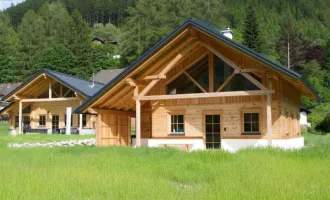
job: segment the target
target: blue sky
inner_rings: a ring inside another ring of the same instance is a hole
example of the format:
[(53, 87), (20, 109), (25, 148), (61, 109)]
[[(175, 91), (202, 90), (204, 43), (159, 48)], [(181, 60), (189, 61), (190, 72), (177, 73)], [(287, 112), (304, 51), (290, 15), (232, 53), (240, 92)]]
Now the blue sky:
[(14, 4), (20, 3), (26, 0), (0, 0), (0, 10), (3, 10), (9, 7), (11, 7), (9, 6), (13, 3)]

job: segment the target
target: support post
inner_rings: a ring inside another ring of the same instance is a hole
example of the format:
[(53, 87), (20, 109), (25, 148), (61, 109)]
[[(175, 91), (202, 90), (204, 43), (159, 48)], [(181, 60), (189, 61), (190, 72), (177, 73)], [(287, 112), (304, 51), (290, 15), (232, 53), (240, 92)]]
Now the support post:
[(71, 117), (72, 109), (71, 107), (67, 107), (66, 110), (66, 133), (67, 135), (71, 134)]
[(52, 91), (51, 84), (51, 80), (49, 80), (49, 97), (51, 100), (52, 96)]
[(140, 147), (141, 145), (141, 107), (140, 100), (136, 100), (136, 147)]
[[(267, 119), (266, 118), (267, 126), (267, 130), (268, 142), (268, 146), (272, 146), (272, 113), (271, 108), (272, 100), (272, 96), (271, 94), (267, 94), (266, 97), (266, 113)], [(271, 91), (272, 89), (272, 79), (271, 74), (267, 74), (267, 77), (268, 87)]]
[(82, 114), (79, 114), (79, 134), (82, 135), (82, 118), (83, 118)]
[[(81, 114), (79, 114), (79, 134), (82, 135), (82, 125), (83, 127), (82, 123), (83, 115)], [(82, 104), (81, 100), (80, 102), (80, 106)]]
[(18, 133), (21, 134), (22, 134), (22, 102), (20, 99), (19, 104), (19, 128)]

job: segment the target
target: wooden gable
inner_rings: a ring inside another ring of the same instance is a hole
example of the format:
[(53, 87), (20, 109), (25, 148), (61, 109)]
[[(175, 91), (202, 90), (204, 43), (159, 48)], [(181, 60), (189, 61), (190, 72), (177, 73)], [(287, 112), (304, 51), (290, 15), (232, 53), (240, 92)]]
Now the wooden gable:
[[(246, 52), (233, 46), (209, 33), (193, 25), (189, 24), (173, 35), (171, 39), (164, 44), (156, 51), (147, 57), (142, 61), (138, 60), (138, 65), (119, 79), (112, 87), (105, 91), (92, 102), (88, 107), (91, 108), (130, 111), (135, 111), (134, 89), (133, 85), (139, 85), (139, 93), (141, 96), (150, 95), (166, 95), (166, 85), (183, 73), (187, 74), (186, 70), (201, 59), (206, 56), (210, 57), (207, 62), (214, 62), (213, 57), (214, 55), (234, 67), (235, 73), (240, 73), (245, 76), (252, 77), (248, 72), (253, 72), (253, 74), (261, 78), (262, 83), (252, 82), (260, 88), (267, 89), (267, 84), (266, 77), (269, 76), (275, 81), (283, 79), (290, 83), (292, 87), (299, 91), (303, 94), (312, 99), (316, 99), (315, 95), (298, 79), (290, 76), (272, 67), (267, 63), (258, 59)], [(206, 91), (213, 92), (219, 92), (222, 88), (215, 88), (213, 86)], [(213, 85), (213, 83), (208, 84)]]

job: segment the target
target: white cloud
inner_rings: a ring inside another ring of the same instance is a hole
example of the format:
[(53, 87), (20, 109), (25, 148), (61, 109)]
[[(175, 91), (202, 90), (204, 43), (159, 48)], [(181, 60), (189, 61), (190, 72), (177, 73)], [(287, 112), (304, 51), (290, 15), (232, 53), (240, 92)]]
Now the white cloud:
[(15, 5), (24, 1), (26, 0), (0, 0), (0, 10), (3, 10), (11, 6), (11, 4), (14, 4)]

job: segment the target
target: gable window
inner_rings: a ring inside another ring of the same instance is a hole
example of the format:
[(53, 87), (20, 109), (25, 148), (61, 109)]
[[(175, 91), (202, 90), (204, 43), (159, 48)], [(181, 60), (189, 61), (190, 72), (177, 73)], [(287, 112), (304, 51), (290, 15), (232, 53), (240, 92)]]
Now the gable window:
[(259, 111), (255, 111), (251, 110), (253, 111), (243, 111), (242, 118), (242, 135), (261, 135), (260, 130), (260, 113)]
[(39, 126), (45, 126), (46, 124), (46, 116), (44, 115), (40, 115), (39, 118)]
[(170, 120), (171, 118), (170, 123), (171, 127), (170, 132), (173, 134), (184, 134), (184, 115), (180, 114), (173, 114), (175, 115), (170, 115)]

